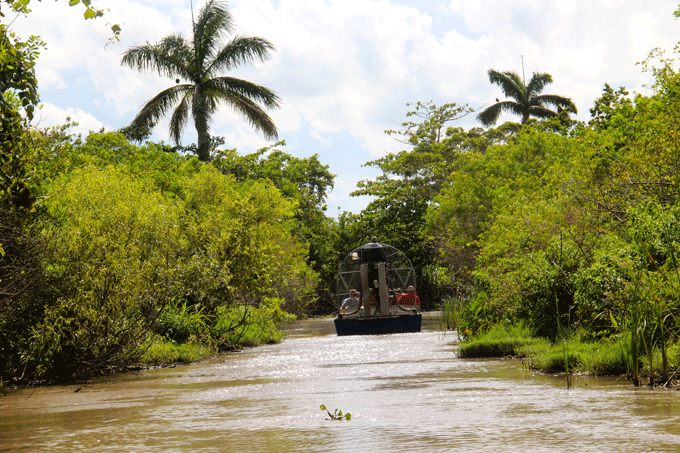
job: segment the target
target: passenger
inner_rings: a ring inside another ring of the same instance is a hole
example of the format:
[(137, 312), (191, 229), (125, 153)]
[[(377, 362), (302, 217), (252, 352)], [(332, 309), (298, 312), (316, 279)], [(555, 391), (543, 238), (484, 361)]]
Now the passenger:
[(343, 310), (354, 311), (358, 309), (361, 303), (360, 298), (360, 294), (354, 289), (350, 289), (350, 296), (346, 298), (342, 301), (340, 309)]
[(417, 306), (416, 308), (420, 309), (420, 301), (419, 297), (415, 294), (415, 290), (413, 286), (409, 286), (406, 293), (397, 294), (397, 302), (402, 305), (412, 305)]

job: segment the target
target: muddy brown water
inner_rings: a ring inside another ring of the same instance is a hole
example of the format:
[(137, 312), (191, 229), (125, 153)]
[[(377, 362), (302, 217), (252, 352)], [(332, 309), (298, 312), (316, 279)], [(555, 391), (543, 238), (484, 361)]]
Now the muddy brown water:
[[(220, 356), (209, 362), (104, 378), (79, 385), (0, 391), (0, 429), (0, 452), (295, 452), (371, 452), (456, 451), (601, 452), (680, 451), (680, 391), (636, 389), (623, 379), (576, 379), (576, 387), (568, 390), (563, 376), (544, 376), (525, 369), (519, 360), (461, 360), (456, 357), (455, 348), (447, 344), (456, 336), (431, 330), (419, 333), (360, 337), (336, 337), (329, 320), (291, 325), (289, 337), (281, 343)], [(320, 404), (352, 414), (351, 421), (331, 421), (319, 408)]]

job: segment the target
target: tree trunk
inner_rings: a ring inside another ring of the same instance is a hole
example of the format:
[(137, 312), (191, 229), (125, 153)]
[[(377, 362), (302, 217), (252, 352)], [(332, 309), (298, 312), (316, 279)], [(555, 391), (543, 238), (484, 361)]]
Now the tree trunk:
[(198, 133), (197, 154), (200, 161), (206, 162), (210, 161), (210, 135), (207, 129), (207, 125), (204, 124), (202, 130), (197, 123), (196, 128)]
[(206, 102), (201, 93), (197, 92), (194, 98), (195, 102), (192, 108), (194, 118), (194, 122), (198, 137), (197, 140), (197, 154), (200, 161), (206, 162), (210, 161), (210, 138), (208, 122), (208, 110), (206, 104)]

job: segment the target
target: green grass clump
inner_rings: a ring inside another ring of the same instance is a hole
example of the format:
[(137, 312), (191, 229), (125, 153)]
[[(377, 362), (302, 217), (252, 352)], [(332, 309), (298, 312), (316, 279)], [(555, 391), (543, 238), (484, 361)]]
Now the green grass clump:
[(440, 330), (460, 330), (460, 318), (461, 312), (464, 302), (461, 298), (450, 298), (445, 300), (439, 308), (441, 314), (439, 320), (439, 326)]
[(497, 324), (491, 328), (488, 332), (467, 341), (459, 346), (458, 355), (462, 358), (471, 358), (494, 357), (519, 356), (520, 348), (534, 341), (531, 337), (529, 329), (525, 327), (506, 324)]
[(620, 349), (616, 342), (605, 341), (601, 342), (584, 342), (577, 338), (568, 340), (563, 343), (552, 343), (546, 340), (538, 340), (520, 349), (521, 356), (530, 357), (530, 367), (548, 373), (556, 373), (565, 372), (568, 364), (569, 371), (603, 376), (624, 374), (627, 370), (621, 355)]
[(578, 330), (562, 336), (555, 343), (543, 338), (532, 337), (529, 328), (504, 324), (499, 324), (494, 326), (486, 333), (465, 342), (459, 349), (459, 358), (523, 357), (528, 358), (530, 368), (548, 373), (557, 373), (569, 371), (597, 375), (618, 375), (627, 373), (626, 358), (626, 339), (605, 340), (598, 342), (584, 341)]
[(175, 344), (174, 342), (164, 340), (157, 338), (147, 349), (140, 359), (140, 362), (147, 365), (164, 366), (176, 363), (191, 363), (206, 359), (212, 355), (214, 351), (209, 347), (205, 345), (194, 343)]

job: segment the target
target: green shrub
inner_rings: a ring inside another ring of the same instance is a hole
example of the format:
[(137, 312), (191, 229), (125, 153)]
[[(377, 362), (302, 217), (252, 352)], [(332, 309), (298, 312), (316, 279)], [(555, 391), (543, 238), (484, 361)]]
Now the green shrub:
[(52, 222), (46, 225), (43, 232), (51, 246), (43, 256), (44, 271), (56, 285), (54, 289), (59, 295), (57, 301), (45, 308), (44, 320), (32, 329), (30, 349), (24, 351), (22, 359), (29, 375), (68, 378), (82, 371), (90, 372), (125, 366), (136, 359), (159, 312), (178, 295), (178, 287), (174, 282), (174, 274), (182, 250), (177, 207), (121, 169), (85, 167), (65, 177), (56, 179), (45, 203)]
[(293, 320), (294, 316), (286, 313), (281, 310), (279, 305), (280, 301), (275, 299), (267, 299), (265, 304), (261, 307), (241, 306), (227, 308), (223, 307), (218, 308), (216, 319), (211, 329), (212, 337), (220, 349), (231, 349), (242, 346), (253, 346), (280, 341), (282, 334), (279, 328), (285, 323)]
[[(216, 171), (212, 166), (165, 151), (161, 145), (135, 147), (119, 134), (90, 134), (87, 139), (65, 139), (61, 132), (58, 145), (37, 133), (35, 144), (39, 149), (34, 175), (36, 199), (34, 242), (16, 233), (28, 227), (11, 229), (11, 237), (6, 239), (7, 221), (1, 217), (0, 239), (15, 264), (19, 257), (33, 267), (12, 282), (39, 282), (10, 301), (0, 301), (0, 323), (0, 370), (4, 375), (21, 376), (25, 379), (69, 379), (77, 375), (123, 368), (137, 361), (154, 333), (178, 343), (204, 342), (208, 347), (232, 347), (278, 340), (281, 321), (287, 318), (280, 305), (301, 312), (314, 296), (319, 277), (307, 264), (307, 248), (294, 237), (296, 204), (265, 180), (239, 182)], [(30, 253), (14, 254), (14, 245)]]
[(483, 291), (479, 291), (474, 296), (470, 302), (462, 309), (460, 316), (460, 328), (463, 332), (458, 332), (465, 338), (474, 337), (487, 331), (502, 319), (498, 306), (489, 298), (487, 293)]
[(208, 319), (203, 313), (203, 307), (191, 306), (184, 302), (179, 306), (173, 304), (169, 305), (162, 313), (154, 328), (154, 332), (177, 343), (186, 343), (192, 338), (209, 342), (210, 338), (209, 327), (207, 323)]

